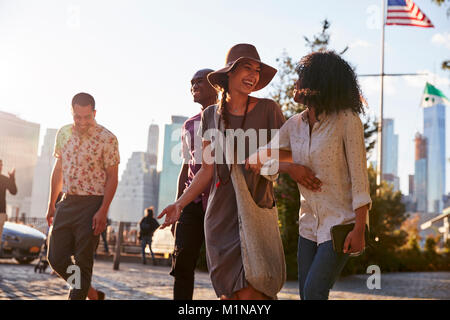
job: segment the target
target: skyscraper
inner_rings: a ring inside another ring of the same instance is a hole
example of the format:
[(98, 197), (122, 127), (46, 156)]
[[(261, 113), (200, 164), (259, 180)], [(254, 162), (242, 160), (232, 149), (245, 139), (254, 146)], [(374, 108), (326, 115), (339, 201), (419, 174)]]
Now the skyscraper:
[(427, 192), (428, 212), (440, 213), (443, 209), (443, 200), (442, 198), (445, 193), (446, 175), (446, 161), (445, 157), (446, 151), (445, 130), (445, 106), (444, 104), (445, 96), (436, 88), (427, 82), (425, 89), (422, 106), (424, 106), (424, 135), (427, 139)]
[(57, 132), (57, 129), (47, 129), (40, 155), (37, 161), (34, 172), (31, 202), (30, 217), (45, 218), (46, 214), (49, 196), (50, 183), (52, 170), (55, 162), (55, 158), (53, 155), (55, 140)]
[(155, 124), (151, 124), (149, 128), (147, 146), (147, 152), (133, 152), (127, 163), (127, 167), (123, 173), (117, 189), (116, 194), (111, 204), (110, 215), (111, 219), (116, 221), (139, 222), (144, 214), (144, 209), (150, 206), (154, 206), (154, 212), (158, 213), (159, 189), (160, 174), (157, 170), (159, 127)]
[(160, 212), (162, 210), (167, 206), (175, 201), (178, 184), (177, 186), (178, 177), (182, 162), (181, 149), (181, 130), (183, 123), (189, 118), (180, 116), (172, 116), (172, 124), (165, 124), (164, 139), (164, 146), (162, 170), (160, 176), (160, 183), (159, 202), (158, 206)]
[(383, 146), (382, 173), (386, 174), (391, 174), (398, 177), (398, 135), (394, 133), (394, 119), (383, 119), (383, 128), (382, 132), (383, 142), (382, 140)]
[(153, 169), (157, 167), (158, 154), (159, 140), (159, 129), (158, 125), (154, 124), (151, 124), (149, 128), (148, 137), (147, 148), (147, 152), (150, 156), (150, 165)]
[(383, 155), (382, 164), (383, 180), (388, 182), (393, 185), (395, 191), (399, 191), (400, 186), (398, 174), (398, 135), (394, 133), (394, 119), (384, 119), (383, 122), (382, 138), (383, 148)]
[(408, 175), (409, 180), (408, 187), (408, 191), (409, 195), (413, 195), (414, 193), (414, 175)]
[(415, 163), (414, 186), (414, 201), (416, 204), (416, 210), (419, 212), (428, 212), (427, 191), (427, 174), (428, 170), (427, 163), (427, 140), (420, 133), (416, 133), (415, 142)]
[(144, 216), (144, 209), (150, 206), (154, 206), (156, 213), (157, 209), (159, 182), (159, 174), (156, 169), (151, 167), (150, 155), (146, 152), (133, 152), (131, 158), (128, 160), (126, 169), (123, 173), (114, 198), (111, 204), (110, 211), (110, 218), (115, 221), (138, 222)]

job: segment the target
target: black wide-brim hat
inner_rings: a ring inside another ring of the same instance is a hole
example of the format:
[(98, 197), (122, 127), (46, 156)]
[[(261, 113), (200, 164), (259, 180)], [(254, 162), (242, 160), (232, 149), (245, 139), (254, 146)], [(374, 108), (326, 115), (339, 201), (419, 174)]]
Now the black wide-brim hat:
[(229, 50), (226, 56), (225, 67), (214, 72), (208, 74), (207, 79), (213, 87), (219, 90), (223, 89), (225, 83), (228, 79), (227, 73), (233, 69), (238, 63), (248, 60), (256, 62), (260, 64), (260, 75), (258, 83), (253, 91), (257, 91), (268, 85), (278, 71), (276, 69), (262, 62), (256, 48), (250, 44), (237, 44)]

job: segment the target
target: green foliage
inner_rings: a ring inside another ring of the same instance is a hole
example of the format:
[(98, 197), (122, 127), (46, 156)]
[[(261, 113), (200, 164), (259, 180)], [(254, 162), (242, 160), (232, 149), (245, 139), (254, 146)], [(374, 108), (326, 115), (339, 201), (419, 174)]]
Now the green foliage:
[(374, 148), (376, 141), (376, 135), (378, 128), (378, 122), (377, 122), (369, 117), (367, 117), (366, 121), (363, 122), (364, 136), (366, 148), (366, 154), (367, 158), (369, 158)]
[(435, 254), (436, 252), (436, 248), (437, 244), (436, 240), (432, 237), (427, 237), (425, 244), (425, 252), (430, 255)]
[(342, 272), (343, 275), (355, 273), (365, 273), (367, 267), (373, 264), (378, 265), (384, 272), (389, 271), (397, 271), (390, 268), (392, 261), (397, 261), (396, 254), (396, 249), (406, 244), (407, 240), (407, 233), (403, 230), (400, 227), (406, 219), (405, 206), (401, 201), (401, 193), (393, 191), (392, 186), (382, 182), (381, 186), (376, 184), (376, 171), (371, 165), (368, 170), (370, 189), (370, 193), (372, 201), (372, 207), (369, 213), (369, 228), (370, 232), (371, 246), (367, 248), (365, 254), (355, 258), (351, 258)]
[(446, 7), (446, 11), (447, 17), (450, 17), (450, 0), (430, 0), (434, 3), (441, 7)]
[(450, 239), (446, 239), (448, 240), (444, 243), (444, 253), (447, 253), (445, 254), (450, 255)]
[(400, 192), (394, 192), (392, 186), (384, 182), (380, 185), (376, 185), (376, 171), (371, 165), (368, 169), (369, 182), (370, 186), (370, 194), (372, 201), (372, 208), (370, 211), (370, 227), (371, 233), (379, 238), (379, 244), (383, 249), (392, 251), (406, 243), (407, 237), (406, 232), (400, 229), (400, 227), (407, 217), (405, 207), (401, 200), (402, 200)]
[[(365, 273), (368, 266), (373, 265), (378, 265), (383, 272), (414, 271), (425, 271), (450, 270), (450, 255), (448, 253), (438, 254), (436, 251), (437, 241), (434, 237), (427, 238), (424, 251), (421, 250), (419, 245), (418, 224), (419, 219), (414, 219), (415, 227), (405, 227), (405, 222), (408, 217), (405, 211), (405, 207), (401, 202), (401, 193), (392, 191), (392, 186), (382, 183), (380, 187), (376, 185), (376, 172), (371, 166), (368, 171), (370, 184), (371, 196), (373, 203), (370, 213), (370, 227), (371, 245), (364, 254), (358, 257), (350, 258), (341, 275), (346, 275), (356, 273)], [(376, 237), (379, 241), (373, 241)]]
[(277, 182), (274, 187), (279, 215), (279, 219), (280, 231), (283, 244), (286, 261), (287, 271), (287, 278), (291, 280), (297, 279), (297, 246), (299, 233), (298, 230), (298, 216), (300, 200), (297, 184), (286, 174), (281, 174)]
[(276, 59), (278, 66), (278, 74), (277, 72), (278, 81), (271, 84), (272, 89), (270, 93), (270, 97), (280, 105), (284, 114), (287, 119), (294, 115), (303, 111), (305, 107), (296, 103), (293, 99), (294, 97), (293, 93), (296, 81), (298, 77), (295, 71), (296, 64), (286, 51), (284, 50), (281, 57)]
[[(330, 35), (328, 31), (330, 27), (330, 22), (326, 19), (322, 21), (322, 31), (319, 33), (313, 36), (313, 40), (310, 40), (308, 37), (304, 36), (304, 39), (306, 43), (306, 46), (310, 48), (310, 52), (320, 51), (318, 50), (327, 50), (330, 40)], [(348, 46), (342, 50), (339, 54), (343, 54), (348, 50)]]

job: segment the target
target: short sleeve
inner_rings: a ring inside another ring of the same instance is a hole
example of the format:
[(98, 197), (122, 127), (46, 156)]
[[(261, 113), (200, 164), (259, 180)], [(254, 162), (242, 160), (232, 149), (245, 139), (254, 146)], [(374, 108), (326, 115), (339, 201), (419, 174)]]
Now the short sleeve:
[(69, 139), (72, 133), (72, 126), (70, 125), (66, 125), (58, 130), (57, 134), (56, 134), (54, 150), (53, 155), (56, 158), (61, 158), (62, 156), (63, 147), (65, 146)]
[(55, 158), (61, 158), (62, 151), (61, 138), (61, 130), (58, 130), (55, 140), (54, 150), (53, 155)]
[(118, 165), (120, 162), (120, 158), (117, 138), (113, 135), (111, 135), (107, 140), (105, 144), (103, 157), (104, 161), (104, 167), (105, 169), (112, 166)]
[(215, 108), (215, 104), (207, 108), (203, 111), (201, 115), (201, 119), (199, 127), (197, 134), (201, 137), (203, 141), (212, 141), (211, 129), (208, 123), (210, 123), (210, 117), (214, 117)]
[(182, 154), (183, 158), (185, 161), (186, 162), (190, 160), (190, 143), (191, 139), (190, 134), (188, 130), (186, 130), (186, 123), (185, 123), (182, 129), (181, 139), (182, 147)]
[(345, 112), (342, 116), (345, 118), (344, 123), (343, 135), (346, 157), (350, 176), (352, 191), (352, 203), (353, 211), (365, 205), (369, 204), (369, 209), (371, 208), (372, 202), (370, 196), (370, 190), (368, 178), (366, 153), (363, 126), (358, 114), (351, 112)]

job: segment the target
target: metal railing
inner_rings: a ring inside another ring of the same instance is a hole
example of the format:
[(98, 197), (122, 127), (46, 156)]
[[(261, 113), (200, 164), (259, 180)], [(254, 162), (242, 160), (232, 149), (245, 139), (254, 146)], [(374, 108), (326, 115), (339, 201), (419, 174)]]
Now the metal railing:
[[(139, 225), (135, 222), (124, 222), (122, 244), (121, 251), (130, 254), (140, 254), (140, 240), (138, 239), (139, 231)], [(47, 235), (49, 229), (46, 218), (20, 217), (22, 218), (17, 218), (9, 219), (8, 221), (26, 225), (34, 228)], [(115, 246), (118, 238), (119, 222), (117, 221), (111, 221), (106, 230), (106, 237), (110, 253), (114, 252)], [(152, 244), (152, 248), (154, 252), (169, 253), (173, 250), (173, 246), (164, 243), (159, 244), (154, 241)], [(100, 238), (100, 242), (98, 248), (99, 253), (104, 251), (102, 239)]]

